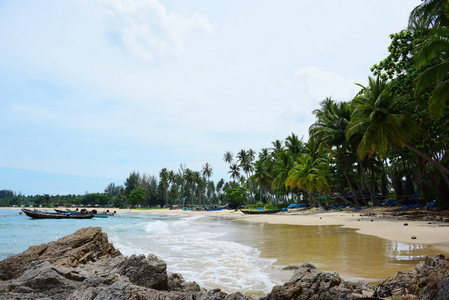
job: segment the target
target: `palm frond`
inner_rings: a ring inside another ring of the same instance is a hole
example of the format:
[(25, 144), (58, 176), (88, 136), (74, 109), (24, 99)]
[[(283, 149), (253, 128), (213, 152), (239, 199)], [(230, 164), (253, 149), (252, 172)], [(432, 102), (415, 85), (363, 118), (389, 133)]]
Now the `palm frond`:
[(438, 84), (433, 91), (430, 98), (429, 99), (429, 112), (436, 118), (440, 118), (442, 114), (444, 106), (445, 107), (446, 106), (449, 99), (449, 81), (443, 81)]

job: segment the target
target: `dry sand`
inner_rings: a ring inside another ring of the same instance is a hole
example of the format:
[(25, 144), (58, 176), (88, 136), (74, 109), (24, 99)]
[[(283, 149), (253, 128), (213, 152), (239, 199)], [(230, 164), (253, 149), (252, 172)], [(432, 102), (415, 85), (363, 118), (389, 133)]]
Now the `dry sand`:
[[(375, 216), (364, 216), (369, 211), (325, 211), (321, 209), (316, 209), (282, 212), (276, 214), (254, 215), (246, 215), (239, 211), (228, 210), (216, 211), (191, 211), (160, 209), (151, 210), (117, 209), (117, 213), (124, 212), (142, 213), (187, 214), (201, 214), (239, 220), (243, 220), (253, 222), (263, 222), (275, 224), (302, 225), (340, 225), (345, 227), (358, 229), (358, 233), (372, 235), (389, 240), (413, 244), (421, 244), (430, 245), (445, 253), (449, 253), (449, 223), (437, 221), (416, 221), (380, 218)], [(371, 213), (377, 209), (370, 209)]]

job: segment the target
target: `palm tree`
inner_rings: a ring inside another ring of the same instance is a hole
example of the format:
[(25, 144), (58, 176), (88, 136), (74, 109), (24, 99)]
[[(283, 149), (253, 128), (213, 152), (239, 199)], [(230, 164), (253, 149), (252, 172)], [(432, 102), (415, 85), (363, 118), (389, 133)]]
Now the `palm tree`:
[(402, 99), (395, 99), (387, 94), (387, 83), (382, 81), (379, 77), (375, 80), (369, 77), (369, 85), (362, 94), (353, 100), (354, 110), (351, 120), (346, 131), (347, 139), (356, 134), (362, 134), (362, 139), (357, 149), (358, 156), (362, 159), (367, 155), (371, 156), (376, 152), (381, 158), (385, 156), (388, 148), (393, 147), (405, 147), (414, 152), (438, 168), (449, 186), (449, 170), (443, 165), (409, 143), (413, 136), (422, 131), (413, 118), (412, 114), (408, 113), (409, 109)]
[(233, 179), (235, 181), (240, 178), (240, 169), (238, 165), (236, 164), (232, 164), (230, 167), (230, 171), (228, 172), (230, 175), (231, 179)]
[[(208, 182), (209, 179), (213, 173), (213, 171), (212, 166), (208, 163), (206, 163), (203, 167), (202, 174), (204, 177), (206, 182)], [(210, 204), (210, 195), (208, 192), (208, 200)], [(209, 184), (208, 187), (209, 189)]]
[(273, 147), (271, 149), (274, 157), (275, 156), (276, 156), (278, 152), (282, 151), (284, 147), (283, 148), (283, 144), (282, 141), (278, 140), (277, 140), (273, 142), (272, 143)]
[(226, 151), (224, 154), (223, 160), (227, 163), (231, 164), (233, 161), (233, 157), (234, 157), (232, 153), (230, 151)]
[(285, 182), (285, 186), (292, 188), (296, 187), (300, 189), (305, 191), (308, 195), (310, 200), (318, 204), (320, 203), (314, 199), (311, 192), (316, 191), (320, 192), (323, 190), (330, 190), (330, 188), (327, 179), (327, 170), (326, 172), (327, 165), (322, 159), (312, 160), (312, 157), (308, 155), (299, 156), (298, 161), (294, 162), (294, 167), (289, 171), (288, 176)]
[[(356, 195), (354, 188), (348, 176), (348, 168), (350, 172), (352, 172), (351, 161), (348, 162), (347, 156), (351, 154), (351, 143), (346, 139), (345, 132), (351, 118), (351, 113), (350, 104), (346, 102), (336, 102), (330, 98), (325, 98), (320, 104), (321, 108), (313, 111), (316, 117), (315, 123), (310, 126), (309, 130), (310, 138), (308, 143), (308, 147), (316, 144), (320, 145), (320, 149), (326, 149), (332, 160), (336, 149), (337, 159), (337, 165), (339, 166), (351, 192)], [(362, 190), (357, 180), (355, 180), (359, 190)], [(319, 158), (316, 154), (312, 158)]]
[(276, 160), (274, 161), (272, 169), (270, 175), (272, 179), (272, 190), (279, 192), (287, 196), (290, 191), (285, 185), (285, 182), (288, 176), (289, 171), (293, 168), (294, 162), (294, 158), (286, 151), (280, 151), (277, 155)]
[(419, 95), (427, 88), (432, 88), (429, 100), (428, 108), (434, 117), (440, 118), (449, 100), (449, 62), (447, 54), (447, 49), (449, 49), (449, 28), (445, 27), (432, 29), (418, 48), (415, 57), (418, 67), (429, 66), (419, 73), (414, 81), (415, 85), (415, 98)]
[(304, 146), (301, 139), (300, 141), (299, 137), (293, 133), (289, 136), (287, 137), (285, 142), (285, 146), (290, 153), (295, 157), (299, 156), (304, 149), (303, 150)]
[(413, 9), (409, 17), (409, 28), (417, 27), (424, 28), (428, 28), (444, 26), (449, 26), (449, 18), (448, 14), (449, 8), (449, 2), (446, 0), (424, 0), (422, 3)]

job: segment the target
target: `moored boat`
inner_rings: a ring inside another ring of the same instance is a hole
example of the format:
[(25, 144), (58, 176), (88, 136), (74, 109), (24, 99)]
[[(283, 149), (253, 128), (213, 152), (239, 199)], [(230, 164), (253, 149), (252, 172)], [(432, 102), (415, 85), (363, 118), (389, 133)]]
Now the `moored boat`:
[(60, 213), (56, 213), (45, 211), (34, 210), (26, 209), (22, 208), (22, 211), (28, 216), (35, 219), (90, 219), (94, 217), (92, 216), (78, 215), (74, 215), (67, 213), (64, 214)]
[(281, 211), (280, 209), (256, 209), (252, 210), (250, 209), (246, 209), (244, 210), (240, 209), (241, 212), (245, 214), (272, 214), (277, 213)]
[(73, 214), (76, 215), (82, 215), (95, 217), (106, 218), (110, 215), (107, 212), (103, 213), (99, 213), (95, 210), (91, 211), (86, 211), (88, 210), (83, 209), (80, 211), (74, 211), (67, 209), (67, 213)]

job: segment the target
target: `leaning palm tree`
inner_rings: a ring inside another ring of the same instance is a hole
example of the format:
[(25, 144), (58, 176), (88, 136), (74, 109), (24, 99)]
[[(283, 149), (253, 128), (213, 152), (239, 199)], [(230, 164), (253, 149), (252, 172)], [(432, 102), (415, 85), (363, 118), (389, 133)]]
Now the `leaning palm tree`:
[(323, 159), (312, 160), (312, 157), (308, 155), (304, 155), (299, 157), (297, 161), (294, 163), (294, 167), (291, 169), (285, 182), (285, 186), (292, 188), (296, 187), (306, 192), (309, 196), (309, 200), (315, 202), (313, 203), (319, 204), (319, 202), (313, 197), (312, 192), (316, 190), (316, 191), (320, 192), (324, 190), (330, 190), (330, 188), (327, 179), (327, 165)]
[(391, 97), (388, 93), (387, 88), (387, 83), (378, 78), (375, 80), (370, 77), (369, 85), (362, 94), (353, 100), (354, 110), (351, 120), (346, 131), (346, 137), (349, 138), (356, 134), (361, 134), (362, 138), (357, 149), (357, 153), (361, 159), (376, 153), (382, 158), (385, 157), (388, 148), (393, 147), (405, 147), (414, 152), (438, 168), (449, 186), (449, 169), (420, 150), (410, 144), (410, 140), (418, 133), (422, 131), (414, 119), (412, 114), (407, 112), (411, 111), (408, 107), (408, 103), (400, 99)]

